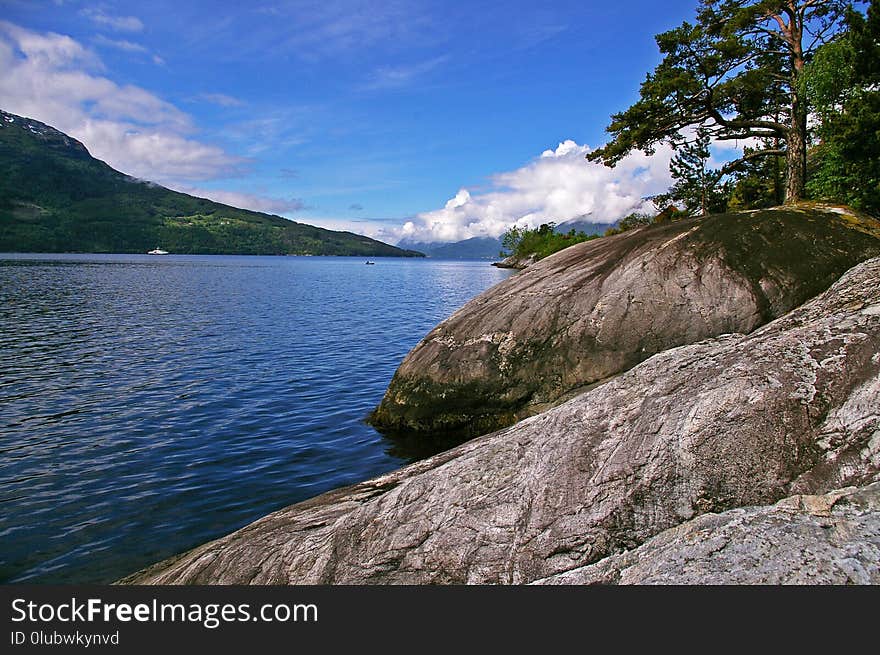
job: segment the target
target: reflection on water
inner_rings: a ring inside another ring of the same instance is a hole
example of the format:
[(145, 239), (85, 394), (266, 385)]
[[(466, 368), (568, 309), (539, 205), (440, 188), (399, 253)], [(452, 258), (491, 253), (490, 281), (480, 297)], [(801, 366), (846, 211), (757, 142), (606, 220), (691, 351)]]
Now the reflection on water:
[(1, 255), (0, 272), (0, 582), (105, 582), (235, 529), (277, 508), (398, 467), (407, 456), (428, 453), (399, 450), (362, 421), (375, 406), (401, 359), (427, 331), (470, 298), (509, 275), (482, 262), (379, 259), (374, 267), (352, 258), (48, 255)]

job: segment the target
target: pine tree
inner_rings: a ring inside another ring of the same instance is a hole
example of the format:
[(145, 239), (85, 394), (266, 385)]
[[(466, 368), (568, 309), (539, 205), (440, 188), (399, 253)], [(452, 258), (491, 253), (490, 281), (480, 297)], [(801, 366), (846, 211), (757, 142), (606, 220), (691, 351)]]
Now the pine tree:
[(756, 149), (731, 164), (730, 170), (757, 158), (785, 156), (785, 201), (799, 201), (805, 194), (808, 104), (802, 77), (804, 68), (816, 49), (843, 29), (845, 16), (853, 3), (839, 0), (701, 0), (695, 24), (686, 23), (655, 38), (664, 58), (641, 86), (639, 100), (627, 110), (613, 116), (607, 131), (614, 137), (607, 145), (588, 154), (586, 158), (612, 166), (635, 148), (650, 154), (659, 142), (680, 142), (685, 129), (705, 125), (714, 140), (738, 140), (755, 139), (780, 146)]
[(729, 193), (729, 184), (721, 181), (725, 174), (724, 169), (712, 169), (708, 165), (711, 155), (709, 147), (711, 141), (708, 130), (701, 125), (693, 138), (682, 143), (670, 163), (670, 173), (675, 182), (667, 193), (654, 198), (654, 202), (659, 205), (674, 204), (681, 204), (689, 215), (704, 215), (715, 212), (722, 212), (726, 210)]

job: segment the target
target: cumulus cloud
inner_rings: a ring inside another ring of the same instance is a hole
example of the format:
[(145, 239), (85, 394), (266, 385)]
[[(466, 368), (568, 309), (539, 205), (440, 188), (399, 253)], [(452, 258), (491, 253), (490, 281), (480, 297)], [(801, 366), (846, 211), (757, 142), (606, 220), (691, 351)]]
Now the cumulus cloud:
[(42, 34), (25, 29), (7, 21), (0, 20), (0, 36), (6, 37), (0, 44), (11, 54), (13, 46), (20, 52), (24, 59), (30, 62), (35, 68), (46, 69), (64, 69), (76, 66), (92, 69), (102, 69), (103, 67), (96, 55), (68, 36), (51, 33)]
[(306, 207), (300, 198), (275, 198), (240, 192), (182, 186), (172, 186), (175, 190), (195, 196), (208, 199), (238, 208), (274, 214), (287, 214), (296, 212)]
[(234, 173), (243, 165), (244, 160), (229, 155), (220, 148), (192, 139), (194, 128), (189, 117), (173, 105), (142, 88), (132, 85), (119, 85), (100, 74), (103, 69), (99, 57), (68, 36), (52, 33), (37, 33), (4, 21), (0, 21), (0, 91), (4, 110), (44, 122), (82, 141), (93, 155), (119, 170), (139, 178), (162, 182), (207, 179)]
[(671, 183), (668, 167), (673, 151), (667, 146), (660, 146), (652, 157), (638, 151), (630, 154), (613, 169), (584, 159), (591, 147), (567, 139), (554, 149), (545, 151), (522, 168), (492, 176), (490, 189), (477, 192), (461, 189), (442, 208), (419, 214), (399, 228), (387, 230), (381, 235), (388, 239), (430, 242), (437, 241), (455, 241), (480, 236), (498, 237), (512, 225), (534, 227), (550, 221), (559, 223), (576, 218), (597, 222), (608, 222), (616, 220), (635, 210), (647, 208), (650, 204), (645, 198), (665, 191)]
[(83, 15), (99, 26), (120, 32), (139, 32), (143, 30), (144, 26), (141, 20), (133, 16), (116, 16), (108, 14), (102, 10), (97, 8), (86, 8), (81, 11), (82, 16)]

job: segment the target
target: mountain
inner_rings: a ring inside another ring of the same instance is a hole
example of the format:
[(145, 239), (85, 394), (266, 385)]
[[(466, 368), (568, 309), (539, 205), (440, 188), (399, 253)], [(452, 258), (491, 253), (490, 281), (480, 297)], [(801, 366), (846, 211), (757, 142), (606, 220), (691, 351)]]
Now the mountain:
[(566, 233), (573, 229), (577, 232), (583, 232), (588, 235), (603, 235), (607, 229), (617, 227), (618, 222), (595, 222), (587, 220), (588, 215), (584, 215), (556, 225), (555, 230), (560, 233)]
[(500, 238), (482, 237), (474, 237), (462, 241), (445, 243), (437, 243), (401, 241), (398, 246), (422, 252), (428, 257), (442, 259), (481, 259), (492, 260), (498, 258), (501, 247), (501, 242)]
[[(398, 247), (410, 249), (423, 253), (428, 257), (440, 259), (474, 259), (495, 260), (499, 259), (502, 248), (501, 238), (483, 237), (474, 237), (462, 241), (442, 243), (423, 242), (404, 240), (398, 243)], [(604, 222), (596, 223), (586, 220), (588, 214), (556, 225), (555, 230), (560, 233), (566, 233), (573, 229), (577, 232), (583, 232), (589, 235), (603, 235), (606, 230), (617, 226), (617, 222)]]
[(91, 252), (144, 253), (156, 246), (173, 253), (341, 255), (372, 256), (424, 256), (416, 251), (401, 249), (360, 235), (314, 227), (276, 216), (237, 208), (181, 193), (125, 175), (91, 156), (82, 143), (48, 125), (0, 110), (0, 241), (0, 252)]

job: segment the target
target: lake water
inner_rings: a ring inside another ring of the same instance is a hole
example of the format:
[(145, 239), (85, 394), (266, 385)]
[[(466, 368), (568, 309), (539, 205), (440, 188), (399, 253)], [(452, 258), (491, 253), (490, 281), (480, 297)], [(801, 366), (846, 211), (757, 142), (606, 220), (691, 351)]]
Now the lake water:
[(227, 533), (281, 507), (393, 469), (420, 455), (384, 438), (362, 420), (378, 402), (403, 356), (436, 324), (474, 296), (510, 274), (483, 262), (380, 258), (373, 267), (358, 258), (92, 255), (0, 255), (0, 582), (108, 582), (157, 561)]

